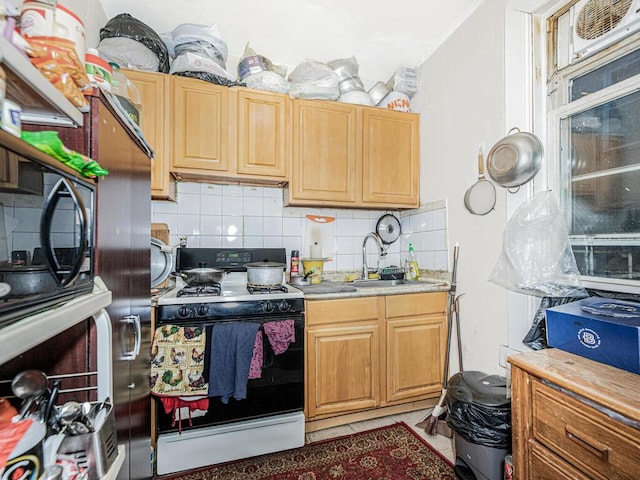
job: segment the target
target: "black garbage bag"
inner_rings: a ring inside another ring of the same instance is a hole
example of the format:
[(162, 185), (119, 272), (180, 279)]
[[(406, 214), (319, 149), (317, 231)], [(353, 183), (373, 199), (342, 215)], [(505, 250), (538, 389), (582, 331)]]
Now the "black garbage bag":
[(100, 31), (100, 39), (116, 37), (124, 37), (132, 39), (141, 43), (152, 51), (158, 57), (159, 63), (158, 71), (164, 73), (168, 73), (170, 69), (170, 58), (166, 46), (157, 33), (149, 26), (127, 13), (121, 13), (110, 19)]
[(469, 442), (494, 448), (511, 449), (511, 407), (510, 400), (507, 396), (506, 378), (496, 375), (489, 375), (485, 373), (476, 371), (459, 372), (450, 378), (446, 397), (447, 411), (447, 423), (451, 429)]
[(193, 71), (186, 71), (182, 72), (176, 72), (172, 74), (174, 75), (198, 79), (219, 85), (231, 87), (234, 86), (246, 86), (246, 84), (244, 83), (230, 80), (222, 76), (207, 72)]
[(523, 339), (523, 343), (535, 350), (540, 350), (548, 348), (546, 337), (546, 309), (582, 299), (584, 297), (543, 297), (534, 317), (531, 327)]

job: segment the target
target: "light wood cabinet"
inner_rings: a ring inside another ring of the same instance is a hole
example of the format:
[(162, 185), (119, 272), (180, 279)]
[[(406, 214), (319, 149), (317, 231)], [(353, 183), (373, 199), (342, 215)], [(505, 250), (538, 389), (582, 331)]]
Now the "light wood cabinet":
[(216, 85), (201, 80), (176, 76), (171, 76), (171, 105), (172, 127), (171, 170), (178, 173), (227, 172), (229, 167), (228, 137), (229, 121), (229, 87)]
[(437, 395), (441, 392), (442, 373), (444, 366), (444, 356), (446, 337), (446, 293), (421, 293), (416, 294), (385, 296), (386, 340), (386, 401), (389, 403), (433, 395)]
[(307, 378), (307, 416), (311, 418), (318, 415), (342, 413), (376, 407), (380, 401), (380, 381), (379, 358), (380, 333), (378, 313), (378, 303), (375, 297), (366, 297), (359, 299), (342, 299), (307, 302), (306, 310), (307, 320), (306, 340)]
[(151, 198), (159, 200), (176, 200), (176, 180), (170, 173), (169, 157), (171, 136), (167, 133), (171, 131), (171, 120), (172, 116), (168, 114), (170, 87), (168, 75), (160, 73), (125, 70), (125, 74), (135, 85), (140, 92), (142, 104), (141, 127), (146, 140), (153, 149), (154, 153), (151, 169)]
[(291, 178), (288, 188), (288, 205), (324, 205), (328, 206), (404, 208), (417, 207), (419, 202), (419, 116), (415, 114), (335, 102), (307, 100), (293, 100), (293, 144)]
[(440, 392), (446, 335), (446, 292), (306, 301), (307, 418), (313, 419), (379, 409), (438, 396)]
[(514, 477), (522, 480), (563, 479), (629, 480), (640, 478), (640, 402), (640, 384), (638, 375), (555, 349), (548, 350), (511, 356), (508, 360), (512, 367), (512, 418)]
[(290, 153), (290, 137), (289, 107), (291, 100), (285, 95), (239, 87), (231, 89), (231, 134), (230, 143), (232, 150), (232, 158), (236, 159), (237, 174), (276, 179), (284, 182), (287, 178)]

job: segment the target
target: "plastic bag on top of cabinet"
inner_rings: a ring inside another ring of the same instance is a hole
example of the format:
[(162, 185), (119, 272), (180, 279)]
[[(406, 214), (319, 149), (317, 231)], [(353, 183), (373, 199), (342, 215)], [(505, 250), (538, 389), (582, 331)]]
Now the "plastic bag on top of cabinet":
[(123, 37), (112, 37), (101, 40), (98, 47), (101, 56), (107, 61), (116, 63), (120, 66), (130, 69), (157, 72), (159, 68), (159, 59), (151, 50), (141, 43), (129, 38)]
[(335, 100), (340, 96), (339, 83), (339, 77), (328, 65), (318, 62), (310, 60), (305, 60), (297, 66), (290, 74), (288, 79), (290, 84), (289, 97), (294, 98)]
[(582, 298), (588, 296), (586, 290), (581, 286), (579, 273), (568, 235), (568, 227), (557, 203), (550, 190), (537, 194), (519, 206), (509, 221), (504, 231), (502, 251), (488, 279), (491, 282), (517, 292), (542, 297), (575, 297)]
[(169, 73), (170, 61), (168, 52), (166, 46), (157, 33), (149, 26), (127, 13), (121, 13), (110, 19), (100, 31), (100, 40), (113, 37), (127, 37), (141, 43), (153, 52), (158, 58), (159, 62), (158, 71), (164, 73)]

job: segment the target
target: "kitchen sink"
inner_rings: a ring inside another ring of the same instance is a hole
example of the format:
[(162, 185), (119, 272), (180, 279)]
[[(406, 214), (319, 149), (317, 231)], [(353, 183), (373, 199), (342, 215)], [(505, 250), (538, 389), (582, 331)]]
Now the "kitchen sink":
[(428, 284), (439, 285), (446, 285), (448, 282), (437, 279), (421, 279), (417, 281), (405, 280), (406, 279), (388, 280), (381, 280), (356, 280), (348, 284), (352, 285), (357, 288), (378, 288), (408, 285)]

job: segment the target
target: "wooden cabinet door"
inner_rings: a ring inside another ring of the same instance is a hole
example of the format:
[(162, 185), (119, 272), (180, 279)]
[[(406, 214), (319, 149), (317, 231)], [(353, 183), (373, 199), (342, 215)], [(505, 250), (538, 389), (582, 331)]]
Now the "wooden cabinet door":
[(3, 148), (0, 152), (0, 188), (9, 189), (18, 189), (18, 173), (19, 157), (14, 153)]
[(268, 92), (263, 92), (242, 88), (234, 89), (236, 116), (230, 123), (235, 127), (236, 139), (235, 143), (237, 164), (237, 173), (242, 174), (275, 177), (286, 179), (287, 175), (290, 135), (288, 120), (289, 103), (290, 99), (286, 95)]
[(379, 403), (379, 329), (377, 324), (362, 324), (327, 327), (312, 327), (307, 330), (307, 362), (308, 383), (307, 412), (309, 417), (325, 414), (343, 413), (377, 407)]
[(146, 140), (153, 148), (155, 157), (151, 162), (151, 194), (153, 199), (175, 200), (175, 179), (171, 176), (169, 168), (169, 143), (171, 127), (170, 122), (172, 116), (168, 114), (169, 102), (169, 75), (160, 73), (126, 70), (125, 74), (136, 86), (140, 92), (142, 103), (141, 128)]
[(293, 104), (293, 147), (292, 170), (289, 188), (289, 203), (322, 205), (327, 204), (351, 206), (358, 204), (361, 197), (362, 148), (361, 143), (361, 107), (342, 103), (304, 100), (295, 100)]
[(443, 342), (446, 335), (444, 317), (436, 317), (423, 316), (417, 317), (388, 320), (386, 326), (386, 402), (392, 402), (412, 398), (416, 399), (425, 398), (439, 394), (441, 389), (443, 361)]
[(363, 112), (363, 146), (362, 201), (366, 204), (377, 204), (393, 206), (417, 207), (419, 203), (419, 115), (383, 109), (365, 108)]
[(227, 171), (229, 167), (228, 142), (228, 87), (215, 85), (201, 80), (176, 76), (171, 76), (172, 156), (172, 169), (177, 172), (184, 171), (188, 172), (209, 171)]

